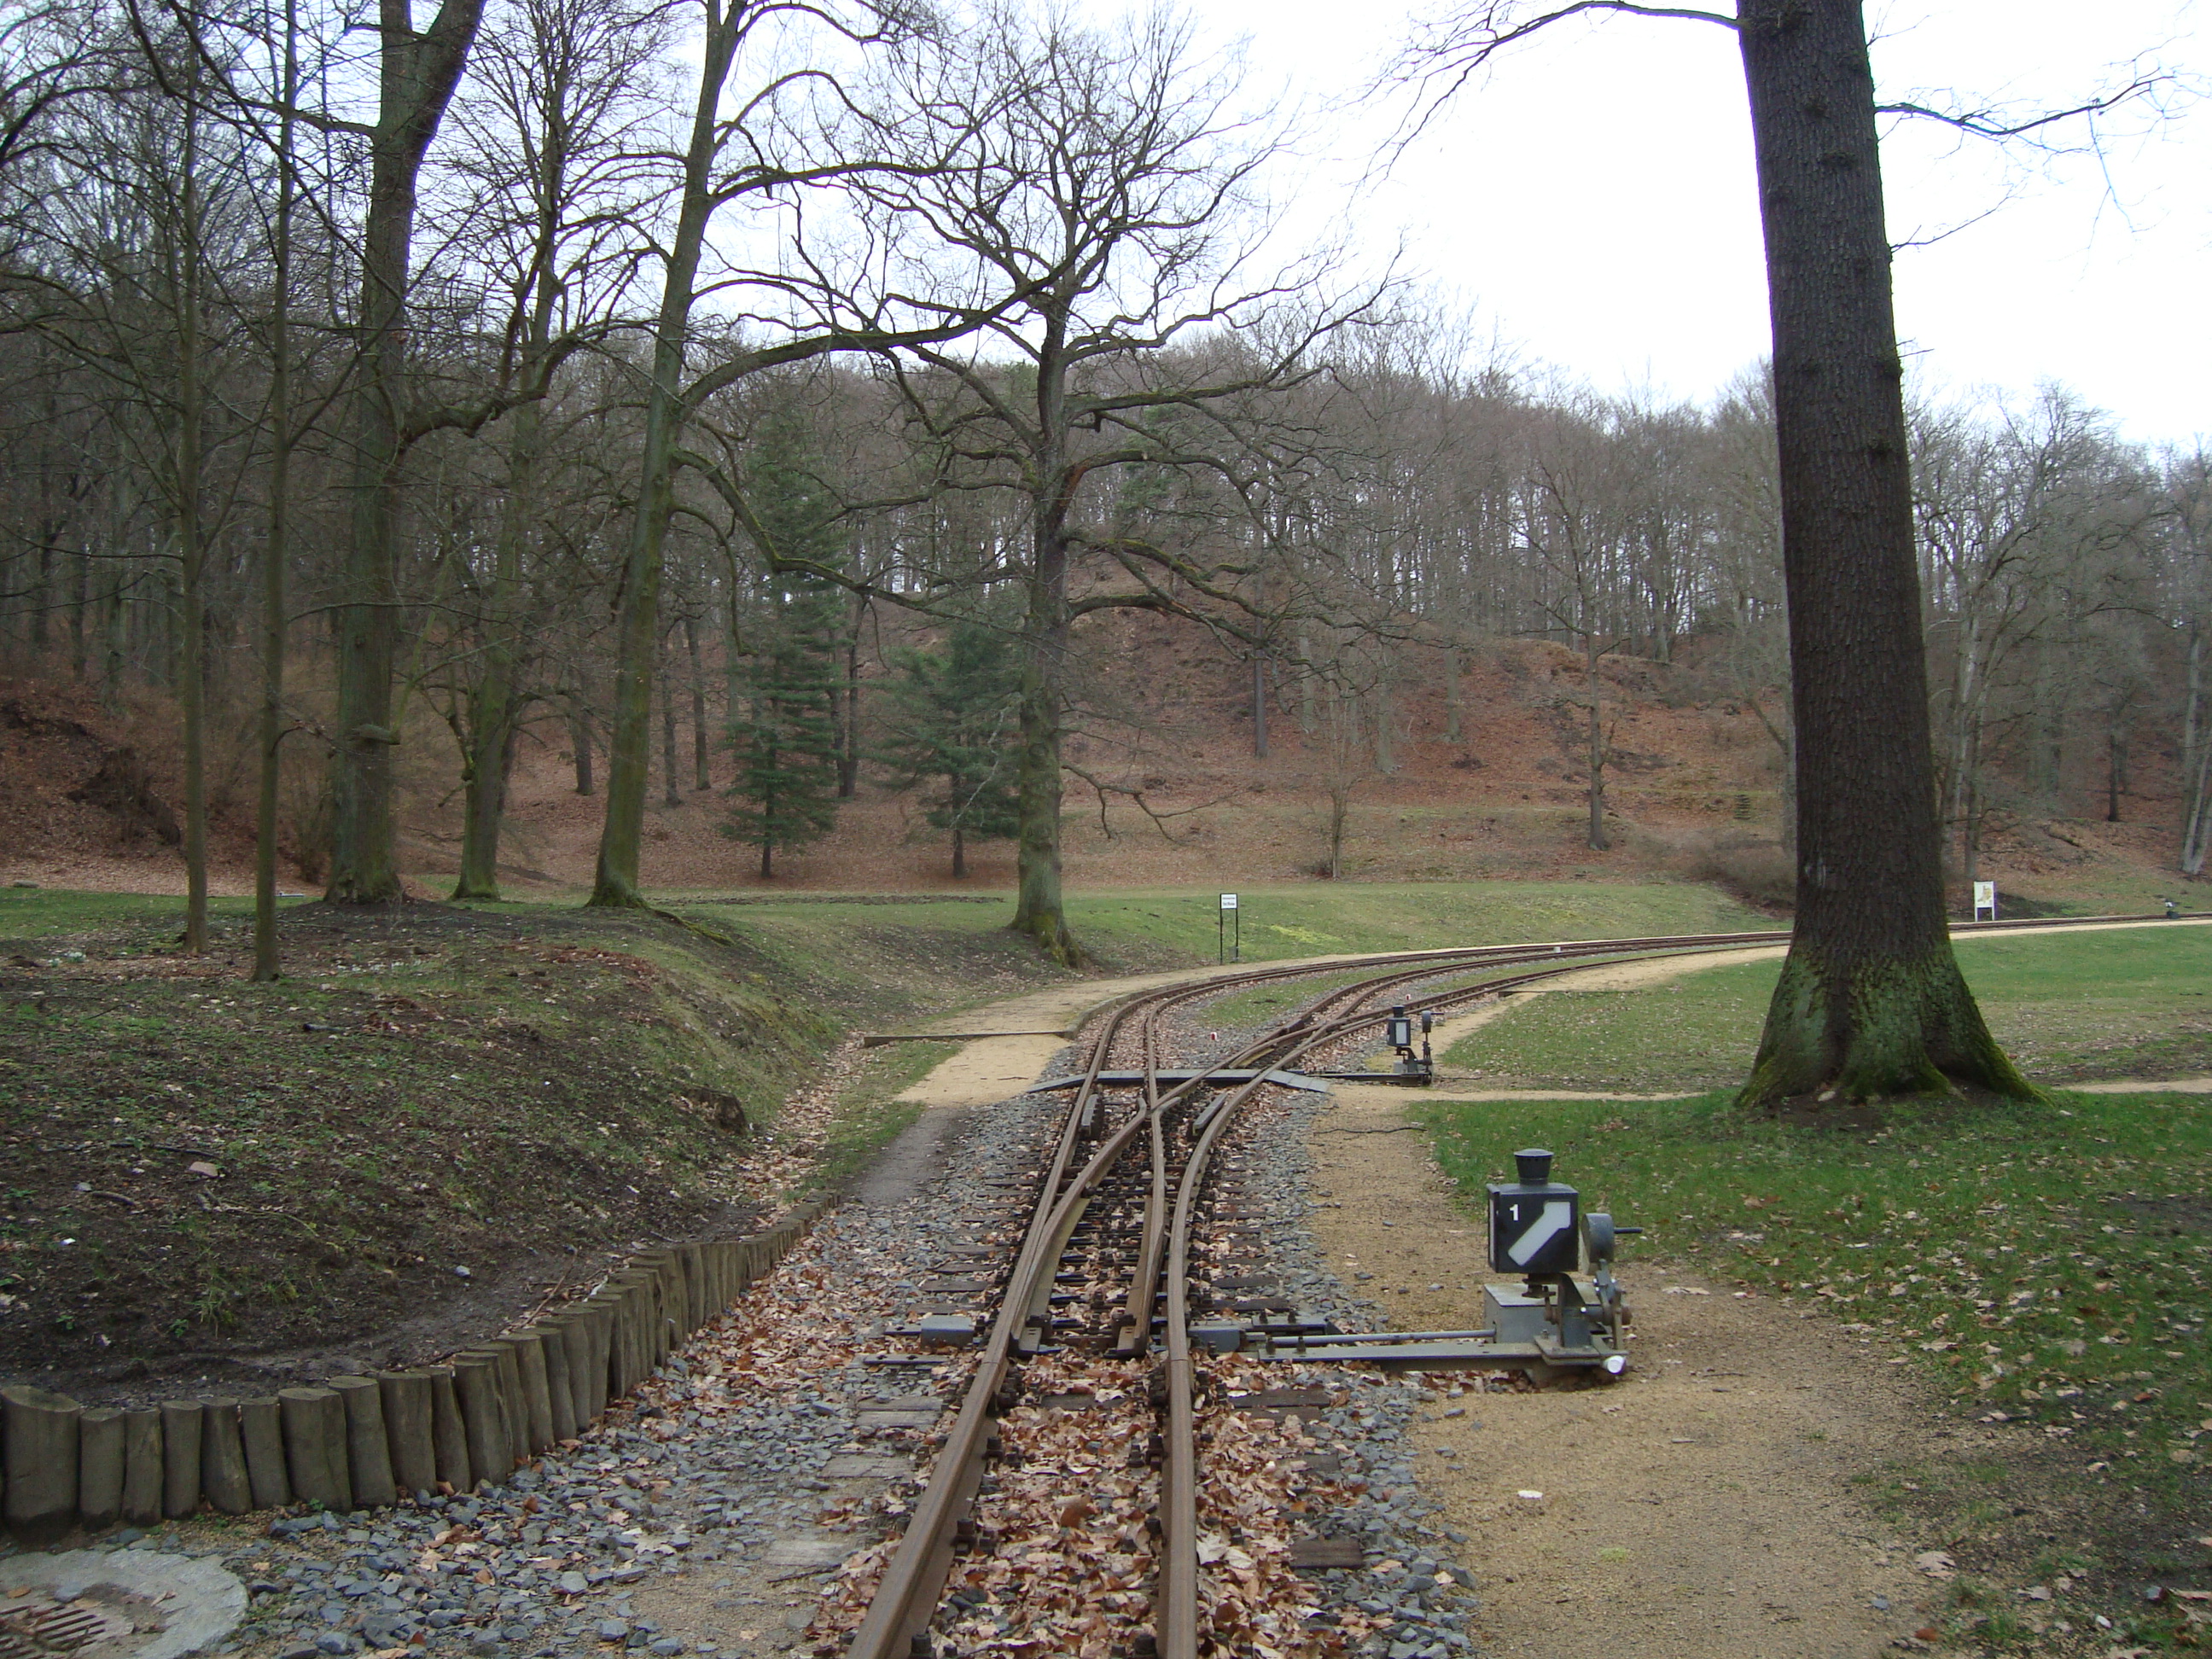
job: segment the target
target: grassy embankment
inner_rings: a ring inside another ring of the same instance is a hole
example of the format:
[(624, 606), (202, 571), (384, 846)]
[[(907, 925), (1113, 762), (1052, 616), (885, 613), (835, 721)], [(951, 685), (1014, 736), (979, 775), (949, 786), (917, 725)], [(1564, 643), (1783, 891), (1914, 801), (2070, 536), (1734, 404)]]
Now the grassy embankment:
[[(2014, 1600), (2019, 1588), (2076, 1567), (2133, 1638), (2163, 1644), (2186, 1636), (2180, 1613), (2142, 1605), (2142, 1583), (2191, 1586), (2207, 1579), (2204, 1468), (2212, 1443), (2212, 1097), (2172, 1093), (2101, 1095), (2054, 1091), (2045, 1104), (2011, 1107), (1924, 1106), (1893, 1112), (1880, 1128), (1819, 1130), (1743, 1118), (1721, 1091), (1665, 1101), (1424, 1102), (1419, 1109), (1443, 1168), (1472, 1194), (1508, 1167), (1512, 1148), (1539, 1142), (1559, 1153), (1559, 1176), (1649, 1231), (1625, 1256), (1697, 1263), (1752, 1288), (1822, 1309), (1877, 1352), (1919, 1369), (1958, 1411), (2007, 1427), (2010, 1452), (1984, 1463), (1890, 1470), (1879, 1497), (1941, 1523), (1966, 1567), (1948, 1633), (1984, 1644), (2029, 1642), (2038, 1606)], [(1960, 956), (1995, 1029), (2042, 1079), (2203, 1066), (2212, 1025), (2212, 928), (1976, 939)], [(1530, 1086), (1656, 1091), (1705, 1087), (1745, 1065), (1774, 978), (1771, 963), (1711, 969), (1638, 992), (1557, 993), (1533, 999), (1455, 1047), (1450, 1064)], [(2080, 1601), (2040, 1616), (2083, 1618)]]
[[(174, 902), (9, 890), (0, 900), (0, 1370), (99, 1394), (242, 1352), (361, 1341), (369, 1363), (466, 1341), (633, 1243), (746, 1227), (760, 1212), (859, 1163), (898, 1121), (884, 1103), (944, 1050), (910, 1048), (866, 1057), (800, 1133), (781, 1131), (776, 1109), (841, 1035), (811, 988), (738, 938), (725, 943), (645, 916), (413, 905), (375, 915), (296, 906), (283, 920), (288, 978), (268, 987), (244, 981), (246, 906), (217, 902), (214, 957), (197, 963), (176, 954)], [(885, 975), (869, 1012), (912, 1006), (913, 990), (897, 972)]]

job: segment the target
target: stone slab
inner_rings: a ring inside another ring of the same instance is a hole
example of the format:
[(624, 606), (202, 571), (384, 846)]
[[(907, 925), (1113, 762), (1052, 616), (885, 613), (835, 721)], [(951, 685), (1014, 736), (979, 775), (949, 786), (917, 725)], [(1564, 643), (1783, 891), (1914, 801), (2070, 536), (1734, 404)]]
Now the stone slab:
[(102, 1551), (79, 1550), (52, 1553), (21, 1554), (0, 1560), (0, 1598), (19, 1590), (44, 1591), (64, 1601), (73, 1601), (105, 1585), (155, 1603), (163, 1613), (161, 1630), (129, 1638), (126, 1659), (178, 1659), (214, 1646), (237, 1627), (246, 1610), (247, 1594), (240, 1580), (212, 1561), (149, 1551), (130, 1550)]

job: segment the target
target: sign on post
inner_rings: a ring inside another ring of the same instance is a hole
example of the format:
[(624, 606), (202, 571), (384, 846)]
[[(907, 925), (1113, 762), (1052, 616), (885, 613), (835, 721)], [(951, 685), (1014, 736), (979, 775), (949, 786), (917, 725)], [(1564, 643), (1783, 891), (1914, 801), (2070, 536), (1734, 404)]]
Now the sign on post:
[[(1225, 892), (1220, 895), (1218, 923), (1218, 958), (1221, 962), (1241, 961), (1241, 914), (1237, 893)], [(1231, 917), (1233, 912), (1236, 918), (1233, 939), (1231, 936)]]
[(1973, 884), (1973, 920), (1998, 920), (1997, 910), (1996, 885), (1995, 882), (1977, 880)]

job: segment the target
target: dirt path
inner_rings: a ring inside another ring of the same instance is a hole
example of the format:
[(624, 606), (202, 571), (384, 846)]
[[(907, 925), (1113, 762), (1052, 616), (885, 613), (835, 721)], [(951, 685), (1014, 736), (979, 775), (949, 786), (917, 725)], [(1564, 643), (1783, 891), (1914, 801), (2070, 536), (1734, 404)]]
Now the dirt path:
[[(1903, 1376), (1821, 1323), (1687, 1274), (1638, 1264), (1626, 1273), (1636, 1318), (1635, 1368), (1620, 1384), (1588, 1390), (1440, 1396), (1420, 1429), (1422, 1479), (1470, 1540), (1463, 1553), (1485, 1595), (1480, 1645), (1496, 1656), (1578, 1659), (1601, 1629), (1613, 1650), (1649, 1659), (1867, 1659), (1924, 1624), (1936, 1587), (1912, 1568), (1912, 1555), (1932, 1542), (1895, 1537), (1855, 1496), (1853, 1479), (1902, 1455), (1957, 1456), (1964, 1431), (1936, 1426)], [(1398, 1328), (1466, 1328), (1487, 1273), (1480, 1224), (1457, 1205), (1391, 1091), (1375, 1088), (1340, 1098), (1315, 1130), (1319, 1238), (1334, 1267), (1389, 1310)]]

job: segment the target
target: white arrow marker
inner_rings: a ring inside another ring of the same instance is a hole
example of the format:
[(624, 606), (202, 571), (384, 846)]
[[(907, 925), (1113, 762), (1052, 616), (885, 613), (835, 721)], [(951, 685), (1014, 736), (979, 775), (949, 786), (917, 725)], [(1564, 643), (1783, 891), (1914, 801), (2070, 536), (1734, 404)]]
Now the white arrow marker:
[(1557, 1236), (1570, 1228), (1573, 1206), (1564, 1200), (1547, 1201), (1538, 1220), (1508, 1249), (1509, 1259), (1516, 1265), (1524, 1267)]

